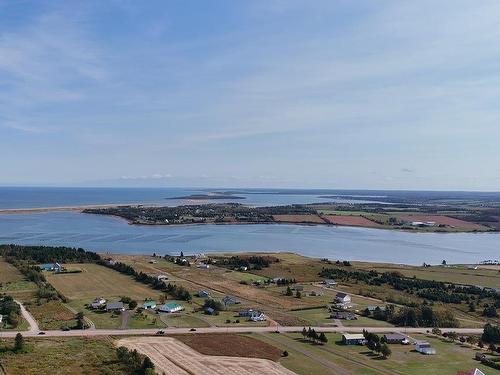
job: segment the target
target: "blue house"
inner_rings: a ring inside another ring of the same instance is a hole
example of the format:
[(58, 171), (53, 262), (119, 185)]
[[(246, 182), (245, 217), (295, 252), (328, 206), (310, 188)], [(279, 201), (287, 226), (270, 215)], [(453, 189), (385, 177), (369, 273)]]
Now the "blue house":
[(39, 266), (42, 270), (46, 271), (61, 272), (62, 268), (62, 266), (58, 263), (46, 263), (48, 264), (43, 264)]

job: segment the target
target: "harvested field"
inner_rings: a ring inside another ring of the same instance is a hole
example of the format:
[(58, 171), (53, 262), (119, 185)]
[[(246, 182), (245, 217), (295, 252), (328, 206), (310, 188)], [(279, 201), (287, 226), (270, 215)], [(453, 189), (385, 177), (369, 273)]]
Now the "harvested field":
[(250, 358), (259, 358), (268, 359), (274, 361), (278, 361), (281, 357), (281, 351), (272, 345), (265, 343), (252, 337), (232, 334), (199, 334), (195, 335), (179, 335), (174, 337), (193, 349), (204, 355), (219, 356), (245, 357)]
[(381, 227), (381, 225), (375, 222), (360, 216), (356, 216), (350, 215), (351, 216), (329, 215), (325, 215), (324, 218), (330, 223), (336, 225), (354, 226), (365, 227)]
[(435, 222), (440, 225), (450, 226), (463, 229), (474, 230), (486, 230), (487, 228), (478, 224), (473, 223), (457, 219), (442, 215), (402, 215), (398, 218), (411, 222), (413, 221), (430, 222)]
[(310, 215), (304, 214), (306, 215), (273, 215), (273, 219), (277, 222), (296, 223), (304, 223), (321, 224), (325, 224), (325, 220), (324, 220), (320, 217), (317, 215)]
[(76, 324), (75, 315), (60, 302), (58, 301), (51, 301), (38, 305), (34, 303), (26, 306), (27, 308), (39, 324), (41, 329), (58, 329), (65, 325), (71, 327)]
[(230, 375), (234, 374), (245, 375), (259, 375), (263, 374), (276, 375), (293, 375), (295, 373), (285, 368), (279, 364), (266, 359), (233, 357), (225, 356), (210, 356), (201, 354), (191, 348), (180, 341), (169, 337), (137, 337), (118, 340), (117, 346), (125, 346), (131, 349), (136, 349), (141, 353), (148, 356), (154, 363), (156, 367), (156, 371), (168, 375)]

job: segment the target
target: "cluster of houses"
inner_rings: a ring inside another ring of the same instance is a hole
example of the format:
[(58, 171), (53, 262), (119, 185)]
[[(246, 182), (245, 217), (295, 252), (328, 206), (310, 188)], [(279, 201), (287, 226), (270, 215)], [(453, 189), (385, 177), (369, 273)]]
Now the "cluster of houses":
[[(409, 345), (410, 342), (406, 336), (398, 333), (393, 333), (389, 334), (382, 335), (383, 342), (390, 344), (394, 344)], [(345, 345), (365, 345), (367, 341), (363, 334), (346, 334), (348, 333), (342, 335), (342, 343)], [(431, 344), (425, 341), (415, 341), (415, 351), (427, 355), (432, 355), (436, 354), (436, 349), (431, 346)]]
[[(95, 310), (102, 310), (108, 312), (120, 312), (125, 311), (125, 306), (123, 302), (109, 302), (105, 299), (101, 297), (97, 297), (90, 305), (91, 308)], [(173, 313), (178, 312), (184, 310), (183, 306), (175, 302), (166, 303), (159, 306), (152, 300), (148, 300), (143, 303), (141, 307), (145, 310), (156, 310), (159, 312), (169, 313)]]
[(248, 320), (256, 322), (261, 321), (265, 321), (266, 319), (264, 313), (258, 310), (248, 309), (249, 310), (244, 310), (239, 312), (239, 316), (248, 318)]

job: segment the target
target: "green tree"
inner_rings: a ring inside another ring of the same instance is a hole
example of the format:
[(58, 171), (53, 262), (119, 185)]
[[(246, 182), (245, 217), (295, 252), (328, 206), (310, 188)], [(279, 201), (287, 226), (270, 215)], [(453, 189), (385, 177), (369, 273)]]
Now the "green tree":
[(84, 313), (82, 312), (78, 312), (76, 315), (76, 321), (77, 319), (76, 328), (79, 329), (83, 329), (85, 328)]
[(128, 351), (129, 352), (127, 348), (123, 346), (119, 346), (116, 351), (117, 357), (120, 361), (125, 361), (128, 355)]
[(328, 342), (328, 338), (326, 336), (324, 332), (321, 332), (319, 336), (319, 340), (322, 344), (326, 344)]
[(302, 336), (305, 338), (303, 339), (307, 338), (307, 331), (305, 327), (303, 327), (302, 334)]
[(17, 333), (16, 337), (15, 335), (14, 350), (17, 351), (21, 351), (24, 349), (25, 343), (24, 338), (21, 333)]
[(301, 298), (301, 292), (297, 290), (296, 293), (295, 297), (297, 298)]
[(287, 296), (292, 296), (293, 294), (292, 290), (291, 290), (290, 286), (288, 286), (285, 294)]
[(388, 345), (384, 343), (384, 344), (381, 345), (380, 350), (381, 355), (382, 353), (383, 358), (388, 358), (392, 353), (392, 352)]
[(128, 308), (132, 310), (136, 308), (138, 304), (137, 301), (133, 300), (131, 301), (130, 301), (128, 305), (130, 307)]

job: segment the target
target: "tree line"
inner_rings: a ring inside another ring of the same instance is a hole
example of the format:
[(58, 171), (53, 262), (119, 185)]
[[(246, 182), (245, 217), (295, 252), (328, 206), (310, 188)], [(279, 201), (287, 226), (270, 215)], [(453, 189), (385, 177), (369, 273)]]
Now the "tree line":
[(98, 253), (87, 251), (81, 248), (64, 247), (42, 246), (31, 246), (8, 244), (10, 245), (0, 245), (0, 256), (7, 258), (12, 258), (29, 261), (36, 263), (49, 263), (53, 262), (76, 263), (90, 263), (95, 262), (101, 259)]

